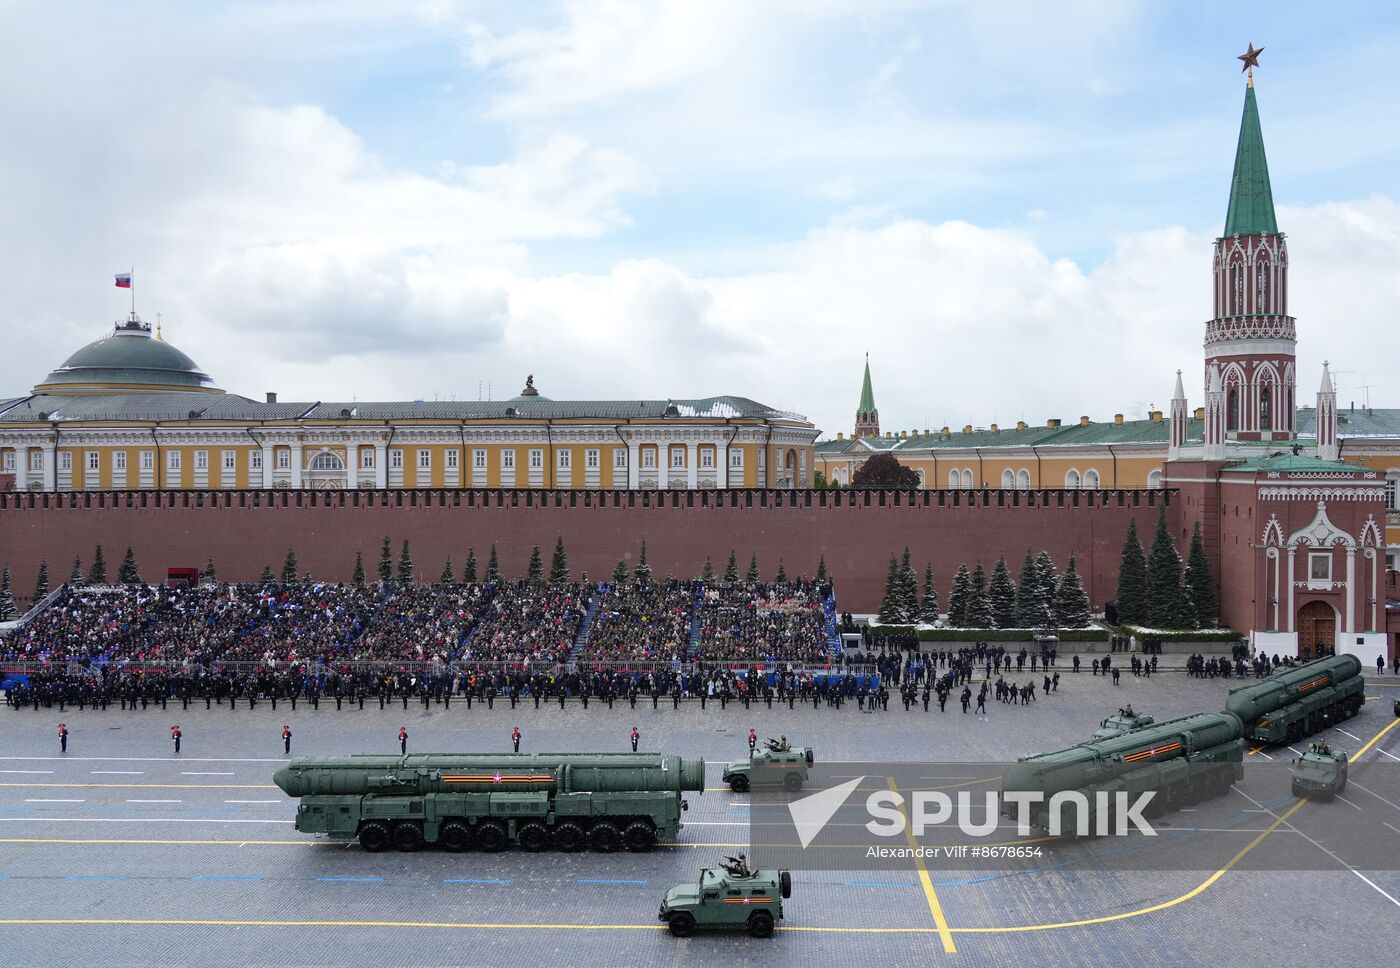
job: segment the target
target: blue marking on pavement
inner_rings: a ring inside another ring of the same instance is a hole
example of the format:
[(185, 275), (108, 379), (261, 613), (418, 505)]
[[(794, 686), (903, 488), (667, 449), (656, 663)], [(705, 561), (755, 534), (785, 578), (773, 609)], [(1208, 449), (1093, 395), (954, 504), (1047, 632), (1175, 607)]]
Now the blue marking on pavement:
[(191, 881), (256, 881), (260, 880), (260, 876), (237, 876), (215, 875), (196, 875), (191, 877)]
[(1139, 849), (1142, 849), (1143, 845), (1137, 844), (1109, 851), (1101, 855), (1105, 857), (1112, 856)]
[(997, 878), (996, 874), (992, 876), (986, 876), (967, 880), (947, 882), (940, 882), (935, 886), (942, 887), (947, 887), (960, 886), (996, 880)]
[(316, 878), (316, 880), (326, 882), (344, 882), (353, 883), (376, 882), (382, 882), (384, 878), (376, 876), (344, 877), (321, 876)]
[(866, 881), (847, 881), (843, 882), (845, 886), (860, 887), (896, 887), (905, 888), (912, 887), (915, 885), (905, 882), (888, 882)]
[(1265, 804), (1265, 808), (1271, 809), (1291, 802), (1296, 798), (1290, 795), (1270, 803)]
[(461, 878), (457, 879), (445, 879), (442, 883), (449, 884), (473, 884), (496, 885), (503, 885), (512, 883), (512, 879), (484, 879)]
[(0, 806), (0, 812), (12, 813), (25, 812), (32, 812), (35, 808), (24, 806)]
[(128, 878), (124, 875), (67, 875), (64, 880), (81, 881), (124, 881)]
[(1241, 812), (1221, 822), (1225, 825), (1230, 825), (1248, 816), (1248, 812)]
[(1050, 866), (1045, 868), (1027, 869), (1020, 872), (1026, 874), (1044, 872), (1066, 867), (1076, 862), (1072, 861), (1067, 861), (1059, 864)]
[(644, 885), (649, 882), (644, 879), (639, 880), (627, 879), (577, 879), (575, 883), (584, 884), (600, 884), (623, 885)]
[(1164, 838), (1164, 842), (1179, 840), (1184, 838), (1199, 831), (1199, 828), (1192, 828), (1192, 829)]

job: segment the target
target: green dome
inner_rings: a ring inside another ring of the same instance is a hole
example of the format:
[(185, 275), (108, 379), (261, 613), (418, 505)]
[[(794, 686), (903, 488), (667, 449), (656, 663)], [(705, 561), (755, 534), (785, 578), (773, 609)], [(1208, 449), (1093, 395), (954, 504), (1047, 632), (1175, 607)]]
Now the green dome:
[(42, 381), (41, 388), (59, 391), (68, 387), (155, 388), (213, 390), (213, 381), (187, 355), (161, 339), (153, 338), (148, 325), (134, 318), (119, 322), (111, 333), (79, 349)]

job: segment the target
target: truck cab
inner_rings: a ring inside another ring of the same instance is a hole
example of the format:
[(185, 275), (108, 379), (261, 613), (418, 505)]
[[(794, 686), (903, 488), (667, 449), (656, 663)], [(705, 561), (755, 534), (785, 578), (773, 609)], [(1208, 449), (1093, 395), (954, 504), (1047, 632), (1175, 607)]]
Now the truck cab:
[(791, 877), (789, 871), (773, 869), (748, 870), (746, 866), (732, 862), (721, 868), (702, 868), (698, 880), (670, 888), (663, 897), (658, 916), (675, 937), (688, 937), (699, 927), (746, 928), (751, 936), (760, 938), (772, 935), (776, 922), (783, 918), (783, 900), (791, 896)]
[(752, 787), (781, 788), (790, 792), (799, 791), (808, 778), (808, 769), (814, 762), (813, 750), (808, 747), (789, 747), (785, 744), (770, 740), (766, 745), (753, 750), (748, 759), (732, 761), (725, 766), (721, 779), (735, 792), (744, 793)]
[(1334, 749), (1324, 741), (1311, 744), (1302, 756), (1292, 761), (1294, 767), (1291, 791), (1294, 796), (1330, 799), (1344, 791), (1347, 785), (1348, 765), (1349, 756), (1346, 752)]
[(1116, 715), (1110, 716), (1101, 721), (1100, 727), (1093, 734), (1093, 739), (1105, 739), (1120, 735), (1154, 724), (1156, 720), (1151, 716), (1136, 713), (1129, 705), (1119, 709)]

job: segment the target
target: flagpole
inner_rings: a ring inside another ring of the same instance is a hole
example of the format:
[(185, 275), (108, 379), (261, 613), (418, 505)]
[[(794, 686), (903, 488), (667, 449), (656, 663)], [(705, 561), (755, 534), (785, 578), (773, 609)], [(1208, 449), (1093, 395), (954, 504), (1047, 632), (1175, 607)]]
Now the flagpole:
[(130, 284), (131, 312), (133, 320), (135, 319), (136, 315), (135, 311), (134, 290), (134, 265), (130, 271), (129, 280)]

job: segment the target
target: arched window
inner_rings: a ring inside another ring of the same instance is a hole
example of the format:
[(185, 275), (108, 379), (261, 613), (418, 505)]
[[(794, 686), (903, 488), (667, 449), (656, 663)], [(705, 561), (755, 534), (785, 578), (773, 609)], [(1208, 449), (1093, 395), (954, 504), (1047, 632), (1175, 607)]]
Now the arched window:
[(1100, 486), (1100, 477), (1098, 473), (1095, 469), (1090, 469), (1085, 472), (1083, 481), (1085, 490), (1097, 490)]
[(1012, 489), (1015, 485), (1015, 476), (1010, 469), (1005, 469), (1002, 474), (1002, 483), (1001, 485), (1003, 489)]
[(966, 489), (971, 489), (973, 486), (973, 475), (971, 469), (964, 469), (962, 472), (962, 487)]
[(1016, 487), (1020, 490), (1029, 490), (1030, 486), (1030, 475), (1028, 469), (1023, 468), (1018, 471), (1016, 478)]
[(917, 472), (919, 489), (924, 489), (926, 486), (926, 475), (924, 469), (918, 469)]
[(1149, 474), (1147, 478), (1147, 487), (1152, 488), (1162, 488), (1164, 481), (1164, 476), (1162, 470), (1154, 469)]
[(1231, 266), (1232, 296), (1231, 315), (1237, 315), (1244, 313), (1244, 278), (1243, 265), (1238, 261), (1234, 261)]
[(1226, 403), (1226, 418), (1228, 431), (1237, 431), (1239, 427), (1239, 392), (1237, 386), (1231, 386), (1227, 392)]
[(336, 471), (343, 470), (343, 464), (338, 455), (328, 451), (324, 451), (316, 454), (311, 463), (311, 469), (315, 471)]
[(948, 479), (948, 484), (951, 489), (956, 489), (960, 487), (961, 477), (960, 473), (957, 469), (949, 470)]
[(1272, 386), (1265, 385), (1260, 388), (1259, 397), (1260, 401), (1260, 431), (1272, 431)]
[(1072, 490), (1080, 488), (1081, 479), (1079, 473), (1076, 469), (1071, 469), (1066, 473), (1065, 482), (1065, 487)]
[(1268, 286), (1269, 264), (1266, 260), (1257, 263), (1256, 272), (1255, 313), (1264, 314), (1268, 312)]

